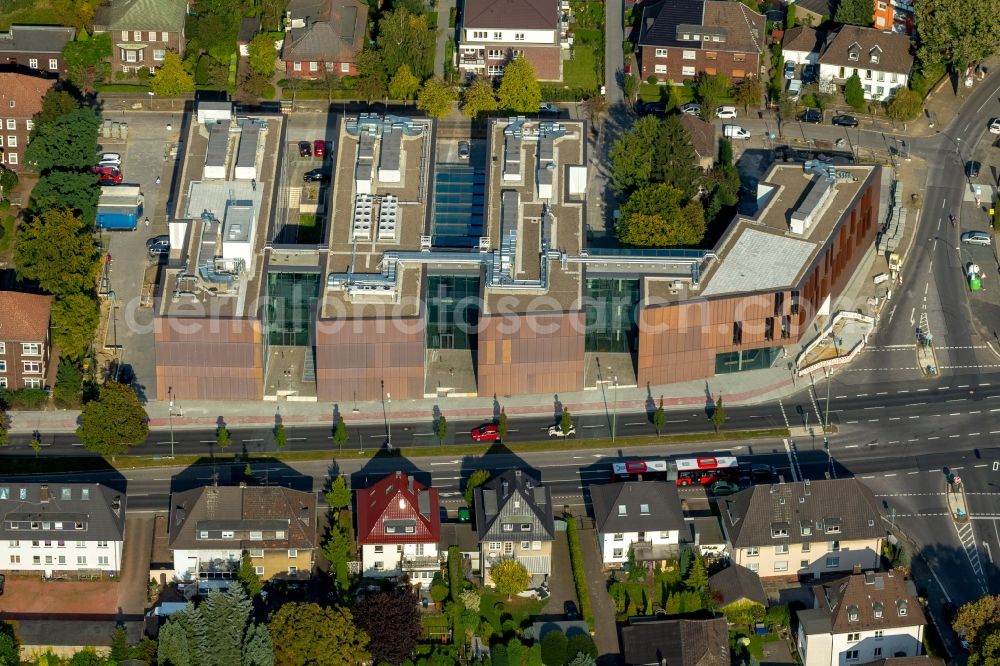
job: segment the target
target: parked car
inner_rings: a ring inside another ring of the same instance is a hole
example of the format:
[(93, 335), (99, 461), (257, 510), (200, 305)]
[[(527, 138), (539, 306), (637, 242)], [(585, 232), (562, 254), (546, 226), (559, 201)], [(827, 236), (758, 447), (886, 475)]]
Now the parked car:
[(966, 232), (961, 235), (961, 241), (964, 243), (978, 245), (988, 246), (992, 244), (992, 236), (986, 232), (980, 231), (969, 231), (971, 232)]
[(557, 114), (561, 112), (561, 109), (557, 106), (555, 104), (542, 102), (539, 107), (539, 113), (546, 113)]
[(460, 141), (458, 144), (458, 158), (462, 160), (468, 160), (470, 156), (471, 151), (471, 147), (469, 141)]
[(793, 61), (786, 61), (784, 64), (784, 78), (790, 80), (795, 78), (795, 67), (796, 63)]
[(96, 165), (91, 168), (92, 173), (97, 174), (103, 178), (108, 178), (112, 177), (116, 174), (120, 174), (120, 170), (117, 166), (109, 165)]
[(313, 169), (304, 173), (303, 178), (304, 182), (324, 182), (330, 180), (330, 174), (323, 167)]
[(717, 109), (715, 114), (717, 118), (722, 119), (732, 119), (737, 117), (737, 112), (735, 106), (722, 106)]
[(98, 159), (99, 163), (112, 163), (120, 166), (121, 162), (121, 157), (119, 153), (107, 152), (100, 155)]
[(814, 64), (807, 64), (802, 66), (801, 77), (804, 84), (812, 83), (816, 81), (818, 73), (818, 66)]
[(1000, 134), (1000, 118), (993, 118), (990, 122), (988, 128), (991, 133), (996, 134)]
[(973, 179), (978, 177), (980, 172), (981, 165), (978, 161), (970, 160), (966, 166), (966, 173), (968, 178)]
[(547, 432), (549, 437), (570, 437), (575, 435), (575, 426), (571, 426), (567, 432), (563, 431), (560, 425), (557, 424), (549, 427)]
[(787, 94), (788, 99), (796, 102), (799, 100), (802, 88), (802, 79), (792, 79), (788, 81)]
[(470, 434), (472, 440), (477, 442), (488, 441), (496, 441), (500, 439), (497, 424), (484, 424), (478, 427), (473, 428)]
[(637, 105), (637, 112), (641, 115), (663, 115), (666, 111), (666, 102), (642, 102)]
[(120, 162), (110, 161), (102, 161), (97, 164), (98, 167), (105, 167), (120, 170), (121, 166)]
[(853, 116), (844, 114), (833, 116), (831, 121), (833, 125), (848, 127), (858, 127), (858, 120)]
[(805, 110), (799, 117), (800, 122), (817, 124), (822, 122), (822, 112), (818, 109), (814, 109), (810, 108)]
[(713, 495), (721, 496), (734, 494), (740, 490), (739, 485), (728, 481), (719, 481), (712, 485), (710, 489)]
[(326, 155), (326, 141), (324, 140), (318, 139), (313, 142), (313, 154), (315, 157), (324, 158)]
[(159, 235), (147, 239), (146, 244), (147, 250), (150, 257), (157, 257), (169, 254), (170, 248), (169, 235)]
[(564, 612), (568, 621), (576, 621), (580, 620), (580, 614), (574, 601), (570, 600), (564, 601)]
[(310, 145), (308, 141), (303, 141), (298, 143), (299, 149), (299, 155), (302, 157), (312, 157), (312, 150)]
[(725, 138), (748, 139), (752, 136), (749, 131), (742, 127), (737, 125), (723, 125), (723, 134)]
[(680, 106), (680, 112), (683, 114), (698, 116), (701, 112), (700, 104), (696, 103), (688, 103)]

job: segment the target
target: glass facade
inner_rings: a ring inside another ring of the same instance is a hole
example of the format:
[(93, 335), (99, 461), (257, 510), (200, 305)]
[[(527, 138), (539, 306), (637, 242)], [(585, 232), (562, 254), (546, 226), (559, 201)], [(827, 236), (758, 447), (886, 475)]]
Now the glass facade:
[(778, 346), (734, 351), (734, 352), (721, 353), (716, 355), (716, 374), (726, 374), (750, 370), (765, 369), (771, 367), (781, 354), (782, 347)]
[(478, 276), (453, 276), (431, 275), (427, 277), (427, 340), (426, 345), (428, 349), (466, 349), (473, 350), (477, 348), (477, 340), (476, 329), (478, 325), (479, 312), (480, 280)]
[(586, 304), (586, 325), (585, 348), (587, 352), (610, 352), (635, 353), (638, 349), (638, 329), (636, 317), (640, 291), (638, 279), (588, 278), (586, 282), (585, 300)]
[(265, 346), (277, 345), (286, 346), (311, 346), (315, 305), (320, 293), (320, 282), (321, 276), (317, 273), (298, 273), (272, 272), (267, 274), (265, 320)]
[(485, 196), (485, 171), (470, 166), (454, 165), (438, 165), (435, 175), (432, 233), (434, 247), (468, 248), (477, 247), (483, 232)]

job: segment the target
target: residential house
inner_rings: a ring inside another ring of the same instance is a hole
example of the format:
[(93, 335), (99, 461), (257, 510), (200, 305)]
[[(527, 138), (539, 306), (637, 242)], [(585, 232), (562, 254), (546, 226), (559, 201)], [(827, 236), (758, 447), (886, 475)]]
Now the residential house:
[[(12, 291), (0, 291), (0, 387), (13, 390), (24, 388), (43, 388), (48, 372), (48, 365), (50, 354), (50, 314), (53, 297)], [(0, 97), (19, 92), (16, 88), (0, 92)], [(0, 82), (4, 81), (4, 75), (0, 73)]]
[(908, 36), (845, 24), (827, 37), (825, 46), (819, 56), (820, 69), (819, 76), (821, 88), (829, 88), (834, 85), (843, 86), (848, 78), (857, 73), (861, 81), (866, 99), (882, 102), (892, 99), (897, 89), (907, 85), (913, 64), (912, 44)]
[(426, 581), (427, 585), (441, 567), (438, 544), (441, 534), (439, 494), (437, 488), (429, 488), (403, 472), (397, 471), (370, 487), (356, 491), (354, 508), (357, 521), (357, 539), (362, 551), (362, 571), (365, 576), (398, 576), (405, 573), (415, 582)]
[(889, 31), (908, 36), (913, 36), (915, 29), (914, 4), (911, 0), (873, 0), (874, 7), (873, 20), (874, 27), (879, 30)]
[(730, 666), (730, 659), (727, 621), (722, 617), (707, 619), (642, 620), (638, 618), (632, 619), (629, 625), (621, 628), (621, 635), (624, 661), (627, 666), (716, 666)]
[(709, 499), (705, 487), (700, 485), (678, 487), (678, 492), (681, 502), (681, 507), (686, 524), (685, 532), (681, 534), (680, 540), (697, 550), (702, 556), (712, 560), (724, 557), (727, 550), (726, 539), (721, 527), (718, 516), (713, 510), (713, 504)]
[(0, 32), (0, 66), (31, 74), (40, 74), (54, 77), (65, 76), (67, 72), (65, 63), (62, 56), (62, 51), (66, 44), (75, 40), (76, 32), (74, 27), (57, 26), (11, 25), (7, 32)]
[(637, 45), (642, 81), (654, 76), (660, 82), (692, 80), (703, 75), (725, 74), (730, 80), (741, 80), (749, 76), (761, 76), (761, 53), (765, 45), (765, 17), (741, 3), (727, 0), (660, 0), (643, 7)]
[(34, 116), (41, 111), (43, 97), (55, 85), (55, 80), (16, 72), (0, 72), (0, 163), (13, 170), (23, 164), (24, 151), (29, 141)]
[(681, 124), (688, 132), (692, 144), (698, 157), (698, 166), (704, 170), (710, 170), (714, 165), (718, 150), (718, 143), (716, 139), (715, 126), (694, 115), (686, 114), (681, 114), (679, 120)]
[(798, 24), (809, 26), (818, 26), (830, 20), (834, 15), (836, 11), (836, 4), (835, 0), (798, 0), (794, 3), (796, 7), (796, 19)]
[(816, 65), (819, 61), (819, 56), (825, 41), (825, 33), (818, 31), (806, 26), (797, 26), (786, 31), (783, 36), (781, 52), (785, 62), (794, 62), (799, 65), (810, 64)]
[(660, 562), (678, 557), (681, 534), (688, 532), (681, 510), (676, 484), (662, 481), (632, 481), (591, 486), (590, 488), (599, 544), (605, 566), (620, 567), (628, 561), (631, 548), (637, 562)]
[(354, 59), (362, 49), (366, 41), (368, 5), (358, 0), (290, 0), (286, 10), (286, 26), (281, 58), (284, 63), (286, 77), (292, 78), (313, 79), (323, 78), (328, 72), (341, 77), (358, 75)]
[(18, 574), (41, 573), (47, 577), (70, 573), (88, 572), (115, 575), (121, 571), (125, 523), (126, 498), (123, 493), (102, 484), (64, 483), (35, 483), (2, 481), (0, 488), (0, 570)]
[(484, 585), (492, 585), (489, 570), (503, 559), (515, 558), (525, 566), (533, 578), (533, 587), (544, 583), (551, 572), (551, 551), (555, 533), (552, 501), (549, 489), (523, 470), (510, 470), (493, 478), (475, 489), (475, 519), (480, 548), (480, 564)]
[(562, 49), (564, 24), (561, 20), (559, 0), (466, 0), (459, 30), (458, 69), (468, 76), (483, 74), (493, 77), (502, 75), (505, 64), (518, 55), (522, 55), (533, 65), (537, 79), (541, 81), (562, 81)]
[(173, 556), (174, 576), (178, 581), (230, 580), (236, 577), (244, 553), (249, 554), (257, 575), (265, 580), (273, 578), (307, 578), (311, 576), (317, 544), (316, 494), (275, 486), (248, 486), (242, 483), (237, 486), (204, 486), (172, 495), (168, 525), (168, 547)]
[(724, 612), (731, 607), (736, 609), (754, 605), (758, 606), (762, 617), (765, 609), (769, 604), (766, 593), (758, 575), (743, 566), (733, 564), (709, 577), (709, 589), (718, 608)]
[(457, 523), (441, 523), (441, 535), (439, 543), (439, 551), (443, 554), (448, 553), (450, 548), (457, 547), (462, 558), (465, 575), (470, 578), (480, 575), (480, 552), (478, 539), (476, 531), (471, 522), (459, 522)]
[(154, 73), (161, 64), (168, 50), (176, 52), (183, 57), (185, 45), (185, 24), (187, 13), (187, 0), (110, 0), (109, 4), (100, 7), (94, 17), (94, 33), (110, 33), (112, 43), (111, 72), (135, 73), (143, 67)]
[(850, 571), (856, 566), (877, 568), (885, 533), (877, 506), (870, 490), (854, 478), (754, 485), (719, 502), (722, 522), (728, 540), (732, 562), (754, 571), (762, 578), (808, 576)]
[(915, 657), (921, 654), (924, 628), (927, 623), (912, 582), (893, 572), (862, 571), (857, 567), (853, 574), (826, 584), (813, 586), (814, 608), (799, 612), (798, 647), (804, 666), (846, 666), (864, 662), (900, 657)]

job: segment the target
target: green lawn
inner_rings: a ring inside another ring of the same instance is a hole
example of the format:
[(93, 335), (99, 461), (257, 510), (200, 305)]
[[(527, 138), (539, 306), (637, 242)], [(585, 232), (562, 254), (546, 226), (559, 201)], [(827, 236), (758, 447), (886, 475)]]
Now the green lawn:
[(548, 602), (548, 600), (539, 600), (514, 597), (508, 602), (505, 596), (495, 592), (487, 590), (481, 595), (480, 610), (480, 616), (486, 621), (498, 632), (502, 632), (504, 621), (509, 620), (513, 622), (516, 627), (525, 627), (539, 614)]
[(590, 90), (596, 89), (599, 84), (596, 69), (597, 57), (594, 49), (599, 46), (579, 43), (573, 47), (572, 57), (563, 63), (563, 85), (572, 88), (580, 88)]
[[(667, 86), (663, 86), (642, 82), (640, 85), (639, 96), (642, 101), (659, 101), (666, 98), (668, 91)], [(675, 96), (679, 104), (684, 104), (694, 101), (693, 89), (691, 86), (681, 86), (673, 86)]]
[(317, 215), (310, 213), (308, 214), (300, 214), (297, 229), (297, 242), (305, 244), (318, 243), (320, 231), (317, 221)]
[(11, 24), (24, 24), (55, 25), (60, 23), (52, 8), (47, 0), (0, 0), (0, 30), (7, 31)]

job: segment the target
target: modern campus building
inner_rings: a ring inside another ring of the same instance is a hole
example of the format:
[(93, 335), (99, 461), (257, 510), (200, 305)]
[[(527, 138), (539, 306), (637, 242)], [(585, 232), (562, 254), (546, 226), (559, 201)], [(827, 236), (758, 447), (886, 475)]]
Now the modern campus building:
[[(490, 121), (484, 155), (462, 160), (451, 143), (437, 140), (432, 120), (365, 114), (340, 117), (328, 165), (333, 181), (303, 188), (293, 166), (299, 160), (296, 145), (285, 140), (283, 116), (235, 117), (225, 108), (201, 105), (197, 122), (192, 119), (171, 232), (174, 250), (160, 286), (155, 319), (157, 393), (187, 399), (278, 399), (340, 402), (432, 396), (537, 394), (576, 391), (614, 380), (621, 386), (670, 383), (774, 365), (786, 345), (799, 342), (817, 315), (827, 314), (876, 236), (881, 167), (834, 167), (822, 162), (777, 164), (761, 179), (749, 209), (738, 216), (712, 250), (611, 250), (586, 247), (587, 128), (584, 122), (509, 118)], [(302, 233), (314, 214), (316, 229)]]

